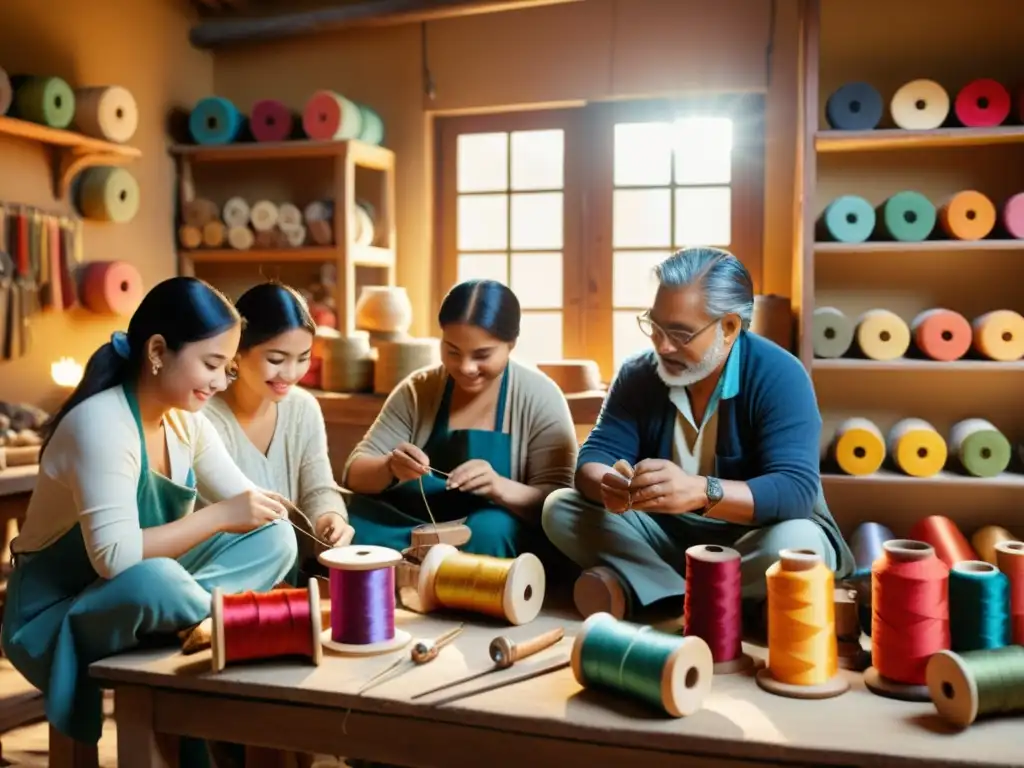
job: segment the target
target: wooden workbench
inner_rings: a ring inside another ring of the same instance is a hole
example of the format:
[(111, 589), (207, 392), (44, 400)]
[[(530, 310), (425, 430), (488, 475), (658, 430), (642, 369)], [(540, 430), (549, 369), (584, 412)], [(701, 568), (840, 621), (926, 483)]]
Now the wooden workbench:
[[(357, 697), (352, 692), (396, 655), (354, 659), (326, 653), (319, 668), (299, 662), (236, 666), (212, 675), (209, 651), (189, 656), (167, 651), (135, 652), (91, 665), (92, 675), (115, 689), (119, 767), (166, 765), (156, 747), (173, 748), (172, 734), (238, 742), (255, 746), (365, 758), (398, 765), (454, 768), (583, 764), (589, 767), (617, 765), (742, 768), (771, 765), (842, 766), (1021, 766), (1021, 719), (992, 720), (958, 733), (945, 726), (930, 703), (906, 703), (880, 698), (866, 691), (857, 673), (848, 672), (854, 688), (844, 696), (826, 701), (797, 701), (764, 693), (749, 675), (716, 677), (703, 711), (676, 721), (611, 694), (582, 690), (568, 669), (440, 707), (408, 700), (413, 694), (488, 665), (486, 646), (499, 633), (519, 641), (560, 625), (567, 629), (564, 641), (518, 666), (463, 687), (471, 691), (503, 674), (512, 679), (569, 654), (578, 621), (545, 613), (529, 626), (511, 627), (475, 621), (437, 660)], [(452, 626), (452, 621), (400, 612), (396, 621), (416, 637), (435, 637)], [(761, 659), (763, 650), (747, 647)]]

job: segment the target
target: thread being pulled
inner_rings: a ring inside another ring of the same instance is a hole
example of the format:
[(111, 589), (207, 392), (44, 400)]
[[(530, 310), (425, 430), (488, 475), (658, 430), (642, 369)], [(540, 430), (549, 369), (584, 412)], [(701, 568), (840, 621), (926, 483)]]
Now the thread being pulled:
[(934, 653), (950, 648), (950, 629), (948, 595), (949, 569), (936, 555), (932, 547), (922, 542), (907, 540), (893, 540), (884, 544), (884, 555), (875, 562), (872, 572), (872, 664), (882, 677), (905, 685), (924, 685), (928, 660)]

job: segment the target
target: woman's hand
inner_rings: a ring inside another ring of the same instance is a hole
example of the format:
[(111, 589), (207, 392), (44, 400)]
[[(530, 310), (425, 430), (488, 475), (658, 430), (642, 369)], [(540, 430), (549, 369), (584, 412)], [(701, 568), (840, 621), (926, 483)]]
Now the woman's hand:
[(245, 533), (277, 520), (286, 519), (288, 514), (286, 508), (281, 502), (262, 492), (250, 490), (231, 498), (205, 508), (209, 514), (217, 515), (218, 527), (220, 531), (234, 533)]
[(388, 469), (395, 478), (402, 482), (418, 479), (428, 473), (430, 461), (426, 454), (418, 447), (409, 443), (402, 443), (389, 454), (387, 463)]
[(452, 471), (447, 480), (446, 487), (451, 490), (457, 490), (485, 497), (495, 501), (499, 499), (503, 479), (486, 460), (478, 459), (473, 459), (462, 464)]
[(344, 521), (341, 515), (333, 512), (329, 512), (320, 516), (316, 521), (315, 530), (317, 536), (321, 541), (336, 547), (346, 546), (351, 543), (355, 532), (353, 527)]

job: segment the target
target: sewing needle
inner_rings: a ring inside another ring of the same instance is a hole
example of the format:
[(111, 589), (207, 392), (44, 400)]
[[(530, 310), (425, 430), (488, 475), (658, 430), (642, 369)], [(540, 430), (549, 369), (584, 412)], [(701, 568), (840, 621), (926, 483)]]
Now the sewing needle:
[(396, 660), (371, 678), (357, 691), (357, 696), (374, 687), (386, 681), (388, 675), (410, 660), (414, 665), (421, 665), (433, 660), (439, 655), (440, 651), (462, 633), (464, 625), (460, 625), (444, 633), (433, 640), (420, 640), (412, 647), (409, 658), (401, 657)]
[(487, 669), (419, 693), (410, 698), (414, 700), (479, 678), (497, 671), (511, 667), (515, 663), (557, 644), (564, 636), (564, 628), (560, 627), (520, 643), (515, 643), (506, 637), (500, 636), (494, 639), (489, 646), (489, 653), (494, 665)]

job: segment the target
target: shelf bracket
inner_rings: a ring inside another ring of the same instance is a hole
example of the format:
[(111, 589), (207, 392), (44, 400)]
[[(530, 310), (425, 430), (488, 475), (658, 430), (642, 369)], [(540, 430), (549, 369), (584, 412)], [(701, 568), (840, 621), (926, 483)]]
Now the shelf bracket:
[(53, 182), (53, 189), (56, 200), (67, 200), (74, 179), (83, 171), (89, 168), (100, 166), (119, 166), (124, 165), (137, 158), (120, 154), (73, 147), (56, 146), (52, 148)]

